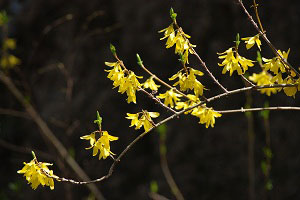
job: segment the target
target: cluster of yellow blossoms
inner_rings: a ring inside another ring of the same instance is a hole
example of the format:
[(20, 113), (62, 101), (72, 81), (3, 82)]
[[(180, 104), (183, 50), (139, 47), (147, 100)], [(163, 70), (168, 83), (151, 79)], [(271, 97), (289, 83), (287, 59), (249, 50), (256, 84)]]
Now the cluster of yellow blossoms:
[(113, 81), (113, 85), (115, 89), (115, 87), (119, 87), (118, 93), (119, 92), (123, 94), (125, 91), (128, 97), (127, 102), (129, 103), (131, 102), (136, 103), (136, 90), (138, 90), (141, 86), (141, 85), (138, 80), (138, 78), (143, 78), (135, 75), (134, 72), (130, 71), (126, 69), (122, 69), (121, 64), (119, 61), (113, 63), (109, 62), (105, 62), (106, 65), (111, 67), (114, 69), (109, 70), (105, 70), (109, 73), (107, 77), (111, 80)]
[[(296, 73), (285, 63), (281, 59), (278, 55), (271, 59), (261, 58), (259, 52), (258, 62), (261, 64), (262, 70), (259, 74), (253, 73), (248, 79), (260, 86), (278, 84), (292, 84), (296, 87), (285, 87), (283, 90), (287, 96), (291, 96), (295, 97), (296, 92), (300, 90), (300, 77), (296, 78)], [(239, 43), (239, 41), (236, 41), (237, 44), (236, 47), (230, 48), (222, 53), (218, 53), (220, 59), (224, 59), (222, 63), (217, 65), (224, 66), (222, 73), (224, 74), (229, 70), (231, 76), (234, 71), (237, 71), (238, 75), (244, 74), (248, 69), (248, 67), (254, 66), (253, 61), (245, 58), (239, 55), (237, 51)], [(259, 38), (259, 34), (252, 37), (241, 38), (245, 41), (247, 50), (251, 48), (256, 44), (260, 51), (261, 49), (261, 42)], [(282, 90), (282, 88), (264, 88), (259, 90), (262, 94), (266, 94), (269, 96), (272, 94), (276, 94), (277, 92)], [(286, 61), (287, 61), (290, 50), (286, 51), (288, 52), (278, 50), (278, 54)]]
[(24, 175), (29, 184), (31, 184), (32, 189), (36, 189), (40, 184), (43, 186), (49, 186), (52, 191), (54, 188), (54, 180), (52, 179), (56, 179), (60, 178), (58, 177), (55, 175), (54, 175), (52, 170), (49, 170), (48, 166), (51, 166), (52, 164), (40, 162), (38, 162), (35, 156), (34, 152), (32, 152), (32, 153), (35, 158), (28, 163), (24, 162), (24, 166), (25, 165), (22, 169), (17, 171), (17, 173), (21, 174), (25, 174)]
[(217, 65), (221, 66), (225, 66), (224, 67), (222, 71), (222, 74), (224, 74), (228, 71), (230, 72), (230, 76), (232, 75), (234, 71), (237, 71), (238, 75), (244, 74), (248, 69), (248, 67), (250, 67), (254, 66), (253, 61), (245, 58), (245, 57), (240, 56), (236, 50), (233, 50), (233, 48), (229, 48), (229, 49), (222, 53), (217, 53), (221, 56), (219, 56), (220, 59), (224, 59), (222, 63)]
[(181, 70), (176, 74), (172, 76), (169, 80), (173, 80), (178, 79), (178, 81), (172, 85), (175, 86), (179, 85), (180, 87), (180, 91), (186, 91), (190, 89), (190, 90), (194, 90), (194, 94), (198, 97), (203, 95), (204, 86), (196, 79), (196, 75), (200, 76), (204, 76), (202, 72), (189, 67), (184, 71), (186, 72), (182, 73), (183, 69)]
[(144, 111), (135, 114), (127, 113), (127, 117), (126, 118), (131, 120), (131, 124), (130, 127), (135, 126), (137, 127), (134, 129), (140, 129), (143, 125), (145, 132), (148, 132), (154, 125), (154, 121), (153, 123), (152, 118), (157, 118), (160, 114), (157, 112), (149, 112), (145, 110), (142, 110)]
[[(20, 59), (13, 55), (11, 52), (12, 51), (16, 49), (16, 43), (15, 39), (11, 38), (4, 38), (2, 42), (1, 54), (0, 59), (0, 68), (2, 68), (4, 70), (8, 70), (12, 68), (21, 63)], [(9, 19), (5, 12), (1, 11), (3, 12), (0, 12), (0, 27), (5, 25), (7, 24)]]
[[(191, 37), (187, 34), (183, 32), (182, 28), (179, 28), (177, 25), (176, 19), (174, 17), (173, 19), (173, 23), (171, 23), (168, 27), (164, 29), (159, 31), (159, 33), (160, 33), (164, 32), (164, 37), (160, 38), (160, 40), (166, 39), (167, 38), (166, 44), (166, 48), (170, 48), (174, 46), (175, 44), (175, 54), (181, 55), (183, 63), (189, 63), (188, 60), (189, 53), (192, 54), (193, 54), (193, 52), (192, 48), (197, 46), (192, 44), (191, 44), (188, 39)], [(174, 25), (177, 26), (176, 30), (175, 28), (174, 30)]]
[[(99, 151), (99, 161), (101, 158), (105, 159), (109, 156), (111, 156), (115, 155), (114, 153), (110, 151), (110, 141), (113, 141), (118, 140), (118, 137), (113, 136), (109, 135), (107, 131), (96, 131), (92, 133), (91, 134), (80, 137), (80, 139), (87, 140), (89, 140), (91, 146), (85, 149), (89, 149), (93, 148), (93, 156), (96, 156), (98, 153)], [(97, 132), (100, 135), (98, 139), (96, 137)]]

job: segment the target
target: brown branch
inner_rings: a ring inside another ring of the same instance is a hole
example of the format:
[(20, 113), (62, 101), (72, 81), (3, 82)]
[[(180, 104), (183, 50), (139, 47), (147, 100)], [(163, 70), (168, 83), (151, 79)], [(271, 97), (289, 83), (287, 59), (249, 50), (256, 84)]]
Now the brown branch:
[(281, 62), (286, 69), (286, 64), (289, 68), (291, 68), (286, 70), (289, 71), (290, 69), (297, 75), (300, 79), (300, 74), (296, 69), (292, 67), (292, 65), (279, 54), (277, 49), (275, 47), (270, 41), (267, 37), (265, 32), (262, 32), (257, 24), (253, 19), (253, 18), (249, 13), (247, 9), (245, 7), (242, 1), (243, 0), (238, 0), (239, 3), (243, 9), (243, 10), (254, 27), (271, 49), (275, 55), (279, 57)]
[(141, 63), (140, 65), (145, 72), (146, 72), (156, 80), (160, 83), (167, 87), (167, 88), (172, 89), (179, 94), (183, 96), (188, 99), (190, 99), (187, 96), (187, 95), (180, 91), (175, 87), (173, 87), (161, 79), (159, 78), (154, 74), (150, 71)]
[(150, 194), (149, 192), (149, 197), (154, 200), (169, 200), (169, 199), (157, 193), (151, 192)]
[(184, 200), (184, 198), (172, 175), (168, 165), (168, 163), (166, 155), (166, 141), (165, 143), (166, 137), (160, 135), (159, 139), (160, 157), (160, 161), (162, 170), (164, 175), (171, 190), (173, 194), (177, 200)]
[(30, 119), (30, 117), (27, 113), (23, 112), (10, 109), (8, 109), (0, 108), (0, 115), (8, 115), (16, 117), (21, 117), (26, 119)]
[(241, 113), (248, 112), (258, 111), (271, 110), (295, 110), (300, 111), (300, 107), (265, 107), (261, 108), (255, 108), (243, 109), (245, 108), (231, 110), (227, 110), (215, 111), (222, 114), (234, 113), (243, 112)]
[[(210, 71), (203, 60), (201, 58), (192, 46), (192, 45), (189, 41), (184, 34), (182, 34), (186, 41), (188, 41), (189, 48), (190, 48), (195, 56), (196, 56), (200, 63), (206, 71), (211, 78), (225, 93), (229, 91), (220, 83), (219, 82), (215, 77)], [(176, 20), (173, 21), (175, 25), (179, 31), (183, 32), (181, 27), (177, 24)]]
[(102, 181), (109, 178), (112, 175), (115, 168), (120, 161), (123, 156), (132, 148), (132, 146), (145, 136), (146, 134), (150, 132), (155, 128), (171, 120), (196, 107), (203, 105), (204, 103), (208, 103), (214, 101), (223, 97), (226, 97), (235, 94), (251, 90), (256, 90), (266, 88), (290, 87), (295, 87), (295, 85), (287, 84), (278, 84), (274, 85), (256, 86), (252, 86), (229, 91), (227, 93), (223, 93), (210, 98), (203, 102), (199, 103), (184, 110), (178, 112), (164, 119), (156, 124), (151, 128), (150, 128), (148, 132), (145, 132), (136, 137), (132, 142), (128, 144), (128, 145), (113, 162), (107, 174), (97, 179), (96, 179), (89, 181), (76, 181), (71, 179), (63, 178), (59, 178), (60, 181), (69, 182), (75, 184), (88, 184)]
[(171, 108), (167, 106), (163, 103), (157, 98), (152, 94), (148, 92), (142, 88), (141, 88), (137, 91), (140, 91), (147, 95), (147, 96), (158, 104), (162, 107), (173, 113), (177, 113), (176, 111)]
[(24, 154), (31, 154), (32, 151), (36, 152), (40, 155), (38, 156), (45, 158), (49, 160), (54, 160), (54, 156), (52, 155), (39, 150), (34, 150), (30, 148), (19, 146), (21, 145), (16, 145), (8, 142), (4, 140), (0, 139), (0, 146), (3, 148), (5, 148), (11, 151), (12, 151)]
[[(87, 180), (91, 179), (88, 176), (82, 169), (74, 159), (69, 155), (67, 150), (54, 134), (50, 129), (46, 123), (37, 112), (31, 104), (27, 101), (26, 101), (24, 96), (15, 85), (10, 78), (0, 71), (0, 80), (8, 89), (23, 106), (28, 114), (41, 130), (41, 134), (49, 140), (54, 147), (55, 147), (59, 154), (68, 164), (74, 171), (78, 176), (78, 177), (83, 180)], [(91, 191), (97, 198), (98, 199), (105, 199), (101, 193), (96, 186), (97, 185), (92, 184), (87, 186)]]

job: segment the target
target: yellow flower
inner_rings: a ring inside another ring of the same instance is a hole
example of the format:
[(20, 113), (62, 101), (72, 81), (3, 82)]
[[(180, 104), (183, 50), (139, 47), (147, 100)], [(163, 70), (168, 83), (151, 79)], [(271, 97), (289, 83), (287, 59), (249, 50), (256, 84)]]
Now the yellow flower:
[[(262, 71), (262, 72), (258, 74), (254, 73), (253, 74), (252, 76), (249, 76), (249, 80), (254, 81), (252, 82), (257, 83), (258, 86), (269, 85), (274, 84), (274, 82), (272, 82), (273, 78), (272, 75), (265, 71)], [(260, 89), (260, 91), (262, 94), (266, 93), (269, 97), (272, 93), (275, 94), (276, 94), (278, 90), (277, 88), (263, 88), (265, 89)]]
[[(199, 103), (200, 103), (200, 99), (197, 96), (189, 94), (186, 96), (190, 99), (184, 102), (177, 102), (175, 108), (175, 109), (179, 110), (184, 109), (186, 109)], [(193, 111), (191, 110), (188, 111), (183, 114), (187, 114)]]
[(150, 78), (145, 81), (142, 85), (144, 88), (149, 88), (154, 91), (157, 91), (160, 86), (161, 85), (156, 85), (156, 84), (153, 79), (153, 76), (150, 77)]
[[(263, 65), (265, 70), (269, 70), (273, 72), (276, 76), (279, 72), (278, 73), (279, 69), (281, 72), (286, 72), (286, 71), (285, 67), (289, 68), (288, 67), (283, 65), (278, 56), (277, 56), (271, 59), (262, 58), (262, 59), (265, 63)], [(287, 52), (283, 51), (282, 53), (279, 49), (278, 52), (283, 58), (283, 59), (287, 61), (290, 50), (290, 48)]]
[(52, 170), (49, 170), (48, 166), (49, 166), (53, 165), (48, 163), (38, 162), (35, 158), (28, 163), (24, 162), (24, 166), (25, 165), (22, 169), (17, 171), (17, 173), (22, 174), (26, 177), (26, 179), (31, 186), (34, 191), (40, 184), (43, 186), (49, 186), (52, 191), (54, 188), (54, 182), (53, 178), (55, 179), (59, 178), (58, 176), (54, 175)]
[(9, 54), (6, 56), (2, 56), (0, 60), (0, 67), (4, 69), (7, 69), (15, 67), (15, 66), (20, 64), (21, 63), (20, 59), (13, 55)]
[(213, 110), (212, 108), (202, 107), (199, 106), (199, 107), (194, 108), (191, 114), (199, 118), (200, 119), (199, 123), (204, 124), (206, 124), (206, 128), (210, 127), (208, 126), (214, 127), (215, 122), (215, 118), (217, 118), (223, 116), (219, 113)]
[(82, 139), (91, 141), (90, 142), (90, 144), (91, 146), (85, 149), (89, 149), (93, 147), (96, 142), (95, 135), (96, 132), (94, 132), (89, 135), (86, 135), (79, 138)]
[(157, 97), (157, 98), (164, 99), (164, 103), (167, 107), (169, 104), (171, 108), (172, 107), (173, 109), (174, 105), (174, 102), (176, 105), (176, 102), (180, 100), (178, 97), (182, 97), (182, 95), (178, 94), (173, 91), (173, 89), (172, 89), (170, 90), (169, 90), (166, 92), (162, 94), (159, 94)]
[[(297, 91), (297, 87), (285, 87), (284, 89), (283, 87), (284, 93), (288, 96), (293, 96), (295, 99), (295, 95)], [(292, 79), (288, 77), (287, 78), (285, 81), (286, 84), (297, 84), (295, 83), (297, 82)]]
[(179, 85), (181, 91), (185, 91), (190, 90), (188, 89), (194, 90), (195, 95), (198, 96), (200, 95), (201, 97), (203, 94), (204, 86), (196, 79), (196, 75), (201, 76), (203, 76), (203, 73), (200, 71), (196, 70), (192, 68), (188, 68), (188, 73), (184, 72), (183, 74), (181, 69), (181, 71), (180, 71), (176, 74), (172, 76), (169, 80), (174, 80), (178, 77), (178, 81), (172, 85), (174, 86)]
[(4, 40), (3, 47), (4, 50), (11, 49), (12, 50), (16, 48), (16, 43), (15, 39), (9, 38), (8, 38)]
[(259, 38), (259, 34), (256, 35), (252, 37), (248, 37), (240, 39), (243, 40), (244, 40), (246, 44), (246, 48), (249, 49), (253, 47), (255, 43), (256, 43), (256, 44), (259, 49), (260, 50), (261, 50), (260, 45), (261, 47), (261, 42)]
[(222, 63), (220, 64), (218, 63), (219, 66), (224, 66), (223, 71), (222, 69), (222, 74), (225, 74), (228, 70), (230, 73), (230, 77), (235, 70), (236, 70), (238, 74), (239, 75), (244, 74), (248, 69), (248, 67), (254, 66), (253, 61), (245, 58), (237, 54), (236, 58), (235, 56), (236, 52), (232, 50), (234, 49), (233, 48), (229, 48), (229, 49), (222, 53), (216, 53), (221, 56), (217, 57), (220, 59), (224, 59)]
[[(87, 135), (80, 137), (80, 139), (89, 140), (91, 146), (85, 149), (89, 149), (93, 148), (93, 156), (96, 156), (98, 153), (99, 151), (99, 161), (101, 158), (105, 159), (109, 156), (111, 156), (115, 155), (114, 153), (110, 151), (110, 143), (108, 142), (118, 140), (118, 137), (113, 136), (109, 135), (107, 131), (98, 131), (94, 132), (89, 135)], [(96, 132), (100, 133), (100, 137), (96, 140), (95, 135)]]
[(165, 32), (164, 33), (164, 37), (162, 38), (159, 39), (162, 40), (168, 37), (170, 37), (171, 34), (174, 34), (175, 37), (175, 33), (173, 32), (175, 32), (173, 26), (173, 22), (172, 24), (168, 26), (168, 27), (164, 29), (159, 31), (159, 33)]
[(145, 132), (147, 132), (153, 127), (154, 123), (152, 120), (152, 118), (157, 118), (160, 114), (157, 112), (149, 112), (145, 110), (142, 111), (144, 112), (140, 112), (135, 114), (127, 113), (127, 119), (131, 119), (131, 123), (130, 127), (135, 126), (137, 127), (134, 129), (140, 129), (143, 125)]

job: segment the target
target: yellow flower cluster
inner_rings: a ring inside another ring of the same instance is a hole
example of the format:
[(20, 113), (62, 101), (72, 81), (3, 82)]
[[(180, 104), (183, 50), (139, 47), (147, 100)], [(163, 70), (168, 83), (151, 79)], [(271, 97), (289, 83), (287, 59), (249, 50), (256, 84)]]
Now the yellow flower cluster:
[[(271, 59), (263, 58), (262, 57), (262, 61), (265, 63), (261, 66), (263, 66), (263, 70), (261, 73), (257, 74), (254, 73), (253, 75), (249, 77), (249, 79), (258, 85), (263, 86), (261, 85), (283, 84), (294, 84), (299, 86), (297, 87), (287, 87), (283, 89), (284, 93), (288, 96), (292, 96), (295, 97), (296, 92), (300, 90), (300, 78), (296, 79), (295, 76), (296, 76), (294, 72), (290, 70), (290, 74), (286, 74), (289, 68), (290, 67), (285, 64), (283, 64), (278, 56), (275, 57)], [(273, 92), (274, 94), (281, 90), (281, 88), (267, 88), (266, 89), (262, 89), (260, 90), (261, 94), (266, 93), (269, 97)], [(285, 61), (286, 59), (287, 61), (290, 50), (286, 51), (288, 52), (278, 50), (278, 53), (282, 56)], [(284, 76), (285, 78), (282, 77)]]
[(193, 109), (191, 114), (199, 118), (200, 119), (199, 123), (204, 124), (206, 124), (206, 128), (210, 127), (208, 126), (214, 127), (215, 122), (215, 118), (217, 118), (223, 116), (219, 113), (215, 111), (211, 108), (207, 108), (204, 104), (204, 107), (200, 107), (200, 106)]
[[(199, 123), (204, 124), (206, 124), (206, 128), (210, 127), (208, 126), (214, 127), (215, 122), (215, 118), (221, 117), (222, 115), (211, 108), (207, 108), (205, 104), (201, 105), (203, 106), (198, 106), (184, 113), (187, 114), (191, 113), (191, 115), (192, 115), (199, 118), (200, 119)], [(189, 95), (191, 94), (187, 95), (189, 99), (187, 101), (183, 102), (177, 102), (175, 107), (177, 110), (186, 109), (199, 103), (200, 103), (200, 101), (198, 97), (194, 95)]]
[(54, 182), (53, 178), (55, 179), (60, 178), (55, 175), (54, 175), (52, 170), (49, 170), (48, 166), (49, 166), (53, 165), (48, 163), (38, 162), (35, 158), (28, 163), (24, 162), (24, 166), (25, 165), (22, 169), (17, 171), (17, 173), (22, 174), (26, 177), (26, 179), (31, 186), (34, 191), (40, 184), (43, 186), (49, 186), (52, 191), (54, 188)]
[(172, 76), (169, 80), (173, 80), (178, 79), (178, 81), (172, 85), (175, 86), (179, 85), (180, 87), (180, 91), (194, 90), (194, 94), (198, 97), (203, 95), (204, 86), (196, 79), (196, 75), (201, 76), (203, 76), (203, 73), (200, 71), (196, 70), (192, 68), (187, 68), (187, 72), (185, 72), (183, 73), (181, 69), (177, 74), (176, 74)]
[(157, 112), (149, 112), (145, 110), (142, 110), (144, 111), (135, 114), (127, 113), (127, 117), (126, 118), (131, 120), (131, 124), (130, 127), (135, 126), (136, 126), (135, 129), (140, 129), (143, 125), (145, 132), (148, 132), (154, 125), (154, 121), (153, 123), (152, 118), (157, 118), (160, 114)]
[(11, 38), (8, 38), (3, 41), (2, 50), (2, 52), (0, 60), (0, 68), (5, 69), (10, 69), (21, 63), (20, 59), (13, 55), (9, 53), (10, 50), (14, 50), (16, 47), (16, 42), (15, 40)]
[(120, 62), (105, 62), (105, 66), (106, 65), (113, 68), (110, 70), (104, 70), (109, 73), (107, 77), (114, 82), (113, 83), (114, 88), (119, 87), (118, 93), (119, 92), (123, 94), (125, 91), (128, 97), (126, 102), (130, 103), (131, 102), (136, 103), (136, 90), (138, 90), (141, 86), (141, 85), (138, 80), (138, 78), (143, 78), (135, 75), (134, 72), (123, 69), (122, 68)]
[(196, 47), (196, 45), (192, 45), (189, 41), (188, 38), (190, 38), (190, 36), (183, 32), (184, 31), (180, 28), (175, 30), (174, 27), (174, 23), (173, 23), (164, 29), (159, 31), (159, 33), (164, 32), (164, 37), (163, 37), (159, 40), (162, 40), (168, 38), (166, 42), (166, 48), (170, 48), (174, 46), (175, 44), (175, 54), (183, 55), (182, 56), (182, 60), (185, 65), (185, 63), (189, 63), (188, 60), (189, 53), (192, 54), (193, 54), (192, 47)]
[[(87, 140), (89, 140), (91, 146), (85, 149), (89, 149), (93, 148), (93, 156), (96, 156), (98, 153), (99, 151), (99, 161), (101, 158), (105, 159), (109, 156), (111, 156), (116, 155), (110, 151), (110, 141), (113, 141), (118, 140), (118, 137), (113, 136), (109, 135), (107, 131), (96, 131), (92, 133), (91, 134), (80, 137), (80, 139)], [(97, 140), (96, 137), (96, 133), (100, 133), (100, 136)]]
[(248, 69), (248, 67), (250, 67), (254, 66), (253, 61), (239, 55), (233, 48), (230, 48), (224, 52), (220, 53), (218, 53), (219, 57), (217, 58), (222, 59), (224, 59), (222, 63), (218, 63), (218, 65), (224, 67), (222, 71), (222, 74), (224, 74), (228, 71), (230, 72), (230, 76), (232, 75), (234, 71), (237, 71), (238, 75), (244, 74)]
[[(269, 85), (273, 84), (272, 80), (273, 78), (273, 76), (264, 70), (260, 73), (259, 74), (253, 73), (252, 76), (249, 77), (250, 80), (256, 83), (257, 83), (258, 86)], [(269, 97), (272, 93), (275, 94), (276, 94), (278, 90), (277, 88), (265, 88), (260, 90), (260, 91), (263, 95), (264, 93), (267, 94)]]

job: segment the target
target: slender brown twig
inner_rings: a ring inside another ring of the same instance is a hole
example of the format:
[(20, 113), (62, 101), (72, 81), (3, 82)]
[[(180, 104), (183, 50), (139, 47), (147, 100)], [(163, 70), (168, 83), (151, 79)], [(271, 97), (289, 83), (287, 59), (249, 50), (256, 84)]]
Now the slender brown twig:
[[(69, 154), (67, 150), (54, 134), (50, 129), (46, 123), (41, 117), (31, 104), (27, 101), (26, 101), (24, 96), (21, 92), (15, 85), (10, 78), (2, 72), (0, 70), (0, 80), (15, 97), (23, 106), (28, 114), (40, 129), (43, 136), (47, 138), (56, 149), (61, 157), (63, 158), (79, 177), (83, 180), (88, 180), (90, 179), (86, 173), (84, 171), (73, 158)], [(99, 199), (105, 199), (95, 184), (92, 184), (87, 186), (95, 196)]]
[[(107, 174), (97, 179), (96, 179), (89, 181), (78, 181), (70, 179), (64, 178), (59, 178), (60, 181), (69, 182), (75, 184), (88, 184), (102, 181), (109, 178), (112, 175), (115, 168), (122, 158), (134, 145), (136, 143), (141, 139), (148, 133), (152, 131), (155, 128), (171, 120), (196, 107), (203, 105), (204, 103), (208, 103), (224, 97), (230, 96), (232, 95), (251, 90), (255, 90), (267, 88), (289, 87), (295, 87), (295, 85), (287, 84), (276, 84), (274, 85), (256, 86), (252, 86), (229, 91), (227, 93), (223, 93), (212, 97), (207, 99), (205, 102), (202, 102), (183, 110), (173, 114), (157, 123), (151, 128), (150, 128), (148, 132), (144, 132), (138, 136), (130, 143), (128, 145), (113, 162)], [(255, 111), (257, 110), (252, 110)]]
[[(278, 51), (275, 47), (270, 41), (267, 37), (265, 32), (262, 32), (257, 24), (253, 19), (253, 18), (249, 13), (247, 9), (245, 7), (242, 1), (243, 0), (238, 0), (239, 3), (243, 9), (243, 10), (247, 16), (251, 23), (257, 31), (262, 37), (264, 40), (268, 45), (276, 56), (278, 56), (280, 60), (283, 65), (287, 70), (289, 73), (290, 69), (300, 78), (300, 73), (294, 68), (293, 68), (291, 64), (280, 55)], [(289, 68), (285, 67), (288, 66)]]
[[(229, 91), (215, 78), (215, 77), (210, 71), (206, 65), (206, 64), (201, 58), (197, 52), (195, 50), (192, 45), (183, 33), (182, 35), (186, 41), (188, 41), (189, 48), (191, 49), (193, 53), (191, 54), (194, 54), (197, 58), (202, 66), (206, 71), (211, 78), (225, 93)], [(181, 27), (178, 25), (176, 20), (173, 21), (178, 30), (179, 31), (183, 32)]]
[(244, 108), (231, 110), (227, 110), (215, 111), (222, 114), (234, 113), (243, 112), (241, 113), (248, 112), (260, 111), (269, 110), (295, 110), (300, 111), (300, 107), (265, 107), (261, 108), (252, 108), (246, 109)]
[(186, 94), (185, 94), (180, 91), (175, 87), (173, 87), (161, 79), (159, 78), (154, 74), (150, 71), (141, 63), (140, 65), (145, 72), (146, 72), (156, 80), (160, 83), (167, 87), (167, 88), (172, 89), (179, 94), (183, 96), (188, 99), (189, 99)]
[(0, 116), (1, 114), (4, 115), (8, 115), (16, 117), (21, 117), (26, 119), (30, 119), (30, 117), (27, 113), (23, 112), (10, 109), (8, 109), (0, 108)]
[(166, 154), (167, 149), (166, 144), (166, 133), (160, 133), (159, 139), (160, 157), (160, 161), (162, 170), (164, 175), (171, 190), (173, 194), (177, 200), (184, 200), (184, 198), (172, 175), (170, 170), (169, 167)]

